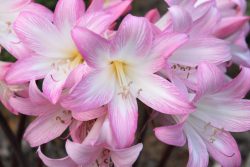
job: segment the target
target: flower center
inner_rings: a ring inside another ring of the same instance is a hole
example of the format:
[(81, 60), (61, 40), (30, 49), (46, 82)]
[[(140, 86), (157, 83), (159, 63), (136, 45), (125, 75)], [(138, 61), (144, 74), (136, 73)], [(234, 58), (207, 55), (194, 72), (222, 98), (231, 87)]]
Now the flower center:
[(126, 76), (128, 71), (128, 66), (125, 62), (119, 61), (113, 61), (109, 64), (111, 64), (113, 73), (114, 73), (117, 83), (118, 82), (120, 89), (118, 95), (121, 95), (123, 99), (124, 98), (127, 98), (130, 94), (130, 87), (133, 83), (133, 81), (128, 81), (128, 80)]

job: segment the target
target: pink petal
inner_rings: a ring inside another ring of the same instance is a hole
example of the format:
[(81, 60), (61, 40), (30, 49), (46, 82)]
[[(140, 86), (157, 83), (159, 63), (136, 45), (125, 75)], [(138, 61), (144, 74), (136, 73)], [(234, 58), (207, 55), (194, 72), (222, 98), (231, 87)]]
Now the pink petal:
[(48, 101), (44, 96), (37, 86), (36, 82), (34, 81), (36, 80), (32, 80), (31, 82), (30, 80), (29, 91), (29, 95), (31, 102), (32, 102), (36, 104), (41, 104), (48, 103)]
[(159, 9), (152, 9), (146, 13), (145, 18), (146, 18), (152, 23), (156, 23), (160, 18), (160, 14), (158, 10)]
[[(59, 54), (60, 58), (66, 54), (62, 51), (65, 51), (64, 41), (61, 34), (59, 34), (58, 30), (49, 19), (50, 18), (45, 18), (30, 12), (24, 12), (19, 15), (14, 24), (13, 27), (17, 35), (25, 45), (26, 46), (33, 51), (40, 55), (50, 57), (58, 57)], [(54, 42), (56, 41), (61, 41), (60, 43)], [(50, 36), (50, 38), (46, 37)]]
[(105, 39), (90, 31), (88, 29), (76, 27), (76, 28), (73, 29), (72, 34), (74, 40), (79, 50), (84, 57), (85, 62), (86, 61), (88, 65), (95, 68), (105, 66), (108, 64), (106, 63), (109, 56), (109, 42)]
[(87, 145), (83, 143), (82, 144), (74, 143), (70, 141), (67, 141), (66, 144), (66, 150), (70, 158), (79, 165), (86, 166), (88, 166), (92, 164), (98, 157), (98, 156), (102, 150), (103, 149), (98, 146)]
[(72, 117), (79, 121), (87, 121), (95, 119), (105, 115), (106, 113), (106, 109), (107, 111), (106, 107), (100, 107), (100, 108), (87, 111), (83, 112), (72, 112)]
[(203, 140), (202, 139), (192, 127), (188, 126), (189, 127), (186, 127), (185, 133), (187, 137), (188, 142), (189, 154), (189, 158), (188, 162), (187, 167), (204, 167), (208, 166), (208, 161), (209, 157), (206, 146)]
[(77, 21), (83, 14), (85, 10), (85, 5), (83, 1), (81, 0), (70, 0), (72, 1), (64, 0), (59, 0), (56, 6), (54, 18), (54, 22), (57, 27), (61, 30), (65, 30), (65, 28), (69, 30), (75, 25)]
[(123, 98), (122, 95), (116, 95), (111, 101), (108, 106), (110, 124), (115, 138), (118, 144), (118, 148), (120, 148), (129, 147), (134, 141), (138, 118), (138, 108), (137, 103), (135, 98), (130, 96)]
[(45, 155), (42, 152), (40, 148), (39, 147), (38, 152), (37, 150), (39, 156), (45, 165), (49, 167), (60, 167), (58, 166), (63, 167), (77, 167), (79, 166), (75, 164), (68, 156), (60, 159), (53, 159), (49, 158)]
[(235, 78), (225, 85), (224, 85), (222, 90), (219, 91), (221, 92), (216, 93), (216, 96), (222, 97), (239, 98), (244, 98), (247, 93), (249, 92), (250, 88), (250, 80), (245, 78), (249, 78), (250, 76), (250, 69), (242, 66), (241, 71), (236, 78)]
[(151, 48), (152, 44), (153, 37), (152, 30), (150, 23), (147, 19), (140, 17), (136, 17), (131, 15), (127, 15), (123, 20), (115, 36), (112, 41), (112, 48), (115, 53), (110, 56), (112, 56), (118, 58), (127, 58), (125, 59), (132, 58), (131, 62), (135, 57), (147, 56)]
[(115, 165), (115, 166), (124, 167), (131, 167), (138, 157), (143, 147), (143, 145), (141, 143), (134, 146), (128, 148), (117, 150), (112, 150), (111, 153), (111, 158)]
[[(203, 3), (204, 7), (201, 7), (201, 9), (206, 10), (206, 8), (209, 9), (203, 16), (196, 20), (193, 24), (192, 29), (190, 29), (190, 35), (195, 38), (196, 37), (204, 36), (208, 35), (209, 37), (212, 33), (213, 34), (214, 29), (217, 27), (221, 18), (220, 14), (217, 8), (216, 8), (211, 5), (213, 2), (209, 1), (211, 2), (207, 1), (209, 2)], [(202, 10), (200, 13), (203, 12)], [(196, 10), (196, 9), (197, 8), (193, 9)]]
[(56, 110), (57, 108), (48, 103), (39, 104), (33, 103), (32, 102), (29, 98), (13, 97), (9, 99), (9, 103), (10, 105), (16, 112), (21, 113), (27, 115), (34, 116), (38, 116), (47, 112), (48, 113), (50, 113)]
[(167, 144), (178, 146), (184, 146), (186, 142), (186, 137), (184, 133), (183, 132), (183, 126), (184, 122), (182, 122), (175, 125), (159, 127), (154, 129), (156, 137), (161, 141)]
[(114, 21), (113, 20), (113, 16), (104, 12), (87, 12), (89, 13), (85, 13), (78, 21), (77, 26), (79, 27), (86, 28), (98, 34), (100, 34), (104, 32), (111, 26)]
[(190, 38), (190, 40), (173, 53), (169, 60), (171, 63), (178, 64), (182, 64), (184, 65), (193, 67), (204, 61), (215, 64), (220, 64), (229, 60), (231, 60), (230, 50), (227, 44), (225, 41), (214, 38), (208, 37), (204, 37), (200, 38)]
[(174, 32), (178, 32), (183, 33), (189, 31), (189, 30), (191, 27), (193, 22), (192, 18), (189, 13), (184, 9), (186, 8), (182, 8), (178, 6), (171, 6), (169, 9), (169, 13), (171, 16), (171, 18), (173, 22), (173, 26)]
[(217, 25), (216, 31), (213, 33), (219, 38), (225, 38), (231, 35), (236, 32), (241, 28), (249, 21), (250, 17), (243, 16), (239, 17), (241, 16), (237, 17), (231, 17), (223, 18), (220, 23), (221, 24)]
[(154, 41), (153, 42), (153, 46), (150, 52), (149, 56), (149, 60), (147, 59), (145, 63), (142, 64), (147, 67), (151, 69), (153, 73), (157, 72), (162, 69), (165, 64), (166, 60), (165, 59), (169, 57), (173, 52), (184, 44), (188, 39), (186, 34), (170, 33), (165, 33), (156, 37)]
[(142, 76), (138, 77), (133, 80), (135, 82), (137, 95), (140, 100), (147, 105), (157, 111), (167, 114), (185, 114), (190, 112), (193, 108), (192, 104), (190, 104), (186, 98), (182, 93), (176, 86), (164, 79), (159, 76), (152, 74), (154, 75)]
[(13, 64), (11, 68), (8, 72), (5, 79), (6, 79), (7, 82), (11, 84), (18, 83), (22, 83), (27, 82), (33, 80), (42, 79), (48, 73), (51, 68), (52, 60), (44, 57), (39, 57), (35, 56), (33, 57), (29, 57), (19, 60), (14, 64)]
[(61, 75), (56, 71), (52, 71), (54, 72), (50, 72), (44, 79), (43, 84), (43, 88), (42, 88), (45, 95), (53, 104), (56, 104), (58, 101), (62, 93), (63, 88), (65, 83), (66, 77), (66, 76), (63, 78), (59, 78), (63, 80), (56, 80), (53, 76)]
[(207, 63), (203, 62), (205, 63), (201, 63), (198, 67), (197, 80), (197, 91), (196, 100), (203, 96), (203, 95), (207, 95), (216, 93), (219, 89), (221, 89), (225, 82), (225, 76), (220, 69), (216, 66), (212, 64)]
[(58, 111), (52, 113), (46, 114), (42, 116), (40, 116), (30, 124), (26, 130), (24, 135), (24, 139), (32, 146), (30, 147), (35, 147), (41, 145), (50, 141), (60, 136), (66, 129), (70, 124), (71, 122), (71, 115), (62, 111)]
[(205, 98), (200, 101), (197, 105), (197, 112), (193, 113), (195, 116), (204, 120), (208, 123), (210, 123), (214, 126), (220, 129), (224, 129), (228, 131), (235, 132), (241, 132), (250, 130), (250, 102), (249, 100), (239, 99), (229, 99), (225, 97), (223, 98)]
[(114, 18), (113, 19), (114, 21), (118, 19), (121, 15), (126, 14), (128, 11), (129, 13), (129, 11), (131, 7), (131, 3), (134, 1), (132, 0), (124, 0), (120, 1), (120, 2), (113, 5), (111, 5), (105, 9), (105, 11), (111, 14), (111, 16), (112, 14)]
[(69, 128), (70, 132), (70, 135), (73, 141), (73, 142), (82, 143), (86, 136), (88, 132), (87, 133), (88, 129), (88, 125), (89, 126), (87, 122), (82, 122), (74, 120), (70, 126)]
[[(75, 88), (69, 96), (65, 99), (64, 99), (62, 103), (64, 107), (68, 108), (75, 112), (82, 112), (98, 108), (106, 104), (110, 101), (114, 94), (115, 85), (115, 81), (113, 77), (111, 77), (109, 71), (105, 70), (99, 71), (98, 70), (88, 74)], [(109, 82), (106, 81), (108, 80)]]
[(21, 11), (24, 12), (30, 12), (38, 15), (38, 16), (46, 18), (52, 21), (53, 21), (53, 12), (47, 8), (42, 5), (41, 5), (37, 3), (31, 2), (29, 5), (25, 6), (25, 8)]
[(209, 152), (211, 156), (223, 166), (228, 167), (240, 167), (241, 165), (241, 157), (239, 149), (236, 142), (230, 133), (224, 132), (218, 132), (216, 136), (216, 138), (214, 142), (207, 142), (206, 144)]

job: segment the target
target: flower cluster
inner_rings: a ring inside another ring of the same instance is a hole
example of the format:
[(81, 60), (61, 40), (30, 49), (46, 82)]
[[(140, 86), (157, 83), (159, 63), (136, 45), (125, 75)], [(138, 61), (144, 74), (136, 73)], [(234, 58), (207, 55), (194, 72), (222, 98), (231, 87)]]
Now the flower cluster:
[[(26, 129), (24, 138), (33, 148), (54, 140), (67, 130), (69, 134), (65, 146), (68, 156), (61, 159), (52, 159), (45, 156), (39, 147), (38, 153), (44, 164), (50, 167), (107, 167), (113, 165), (117, 167), (130, 167), (134, 163), (143, 147), (141, 143), (135, 143), (135, 134), (137, 130), (138, 118), (138, 100), (155, 111), (155, 116), (151, 118), (161, 126), (154, 128), (154, 135), (164, 143), (177, 146), (183, 146), (187, 143), (189, 151), (188, 167), (204, 167), (208, 166), (209, 155), (224, 167), (239, 167), (241, 163), (241, 156), (236, 142), (229, 132), (242, 132), (250, 130), (250, 100), (244, 99), (245, 95), (250, 89), (250, 53), (245, 39), (249, 29), (248, 21), (249, 17), (245, 16), (246, 4), (245, 0), (165, 0), (169, 10), (161, 17), (157, 9), (150, 10), (144, 17), (133, 16), (128, 13), (131, 8), (132, 0), (92, 0), (89, 6), (85, 6), (83, 0), (58, 0), (54, 13), (45, 7), (29, 0), (0, 0), (0, 45), (16, 58), (16, 62), (0, 62), (0, 100), (8, 110), (14, 114), (23, 114), (37, 117)], [(226, 75), (226, 70), (233, 64), (239, 66), (242, 71), (233, 79)], [(121, 23), (117, 20), (123, 15)]]

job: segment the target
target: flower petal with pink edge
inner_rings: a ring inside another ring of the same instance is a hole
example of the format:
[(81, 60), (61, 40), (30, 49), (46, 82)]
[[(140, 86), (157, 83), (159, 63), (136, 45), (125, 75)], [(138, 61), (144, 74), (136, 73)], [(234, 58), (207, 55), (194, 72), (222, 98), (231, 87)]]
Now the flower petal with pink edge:
[(97, 158), (100, 153), (101, 153), (102, 149), (100, 146), (89, 145), (84, 143), (84, 141), (82, 144), (74, 143), (68, 140), (66, 143), (66, 150), (70, 158), (79, 165), (86, 166), (90, 166)]
[(37, 153), (38, 153), (38, 155), (43, 162), (47, 167), (60, 167), (58, 166), (63, 167), (78, 167), (78, 165), (76, 165), (74, 161), (69, 158), (68, 156), (60, 159), (53, 159), (49, 158), (45, 155), (42, 152), (39, 146)]
[(56, 80), (58, 79), (53, 77), (56, 76), (56, 77), (60, 75), (59, 72), (52, 70), (49, 74), (45, 76), (43, 83), (43, 87), (42, 88), (45, 95), (49, 100), (50, 101), (54, 104), (56, 104), (61, 96), (62, 92), (65, 82), (65, 81), (67, 77), (65, 74), (62, 74), (62, 78), (61, 76), (59, 80)]
[(54, 17), (54, 22), (58, 29), (63, 30), (61, 31), (65, 30), (69, 32), (74, 25), (75, 25), (77, 21), (84, 13), (85, 9), (85, 5), (83, 1), (81, 0), (70, 0), (72, 1), (66, 0), (59, 0), (56, 6)]
[(12, 66), (6, 75), (6, 79), (7, 83), (13, 84), (18, 83), (22, 83), (27, 82), (33, 80), (41, 79), (49, 72), (51, 68), (52, 60), (45, 57), (41, 57), (35, 56), (33, 57), (29, 57), (19, 60), (14, 64)]
[(221, 89), (225, 82), (225, 76), (219, 68), (215, 65), (204, 62), (205, 63), (201, 63), (198, 67), (197, 80), (197, 94), (195, 98), (195, 100), (199, 99), (200, 98), (204, 95), (214, 94), (215, 93), (219, 90)]
[(191, 27), (193, 22), (192, 18), (189, 13), (184, 9), (186, 8), (182, 8), (178, 6), (171, 6), (169, 9), (169, 14), (171, 15), (171, 19), (173, 23), (173, 28), (174, 32), (178, 32), (183, 33), (188, 32)]
[(204, 120), (208, 123), (210, 123), (214, 126), (220, 129), (224, 129), (228, 131), (235, 132), (242, 132), (250, 130), (250, 104), (249, 100), (239, 99), (230, 99), (223, 97), (225, 98), (206, 97), (208, 98), (203, 98), (198, 102), (197, 107), (197, 112), (193, 113), (195, 116)]
[[(194, 22), (189, 34), (194, 38), (201, 36), (209, 36), (214, 33), (213, 32), (215, 28), (216, 27), (217, 27), (221, 18), (220, 14), (217, 8), (210, 6), (209, 2), (210, 3), (212, 3), (211, 1), (203, 4), (205, 4), (205, 6), (209, 6), (208, 11), (201, 17)], [(196, 10), (195, 8), (194, 10)], [(201, 12), (203, 12), (202, 10)]]
[[(14, 29), (17, 35), (21, 40), (28, 48), (41, 56), (54, 58), (52, 57), (58, 57), (62, 58), (62, 56), (68, 57), (67, 56), (69, 55), (65, 55), (65, 51), (67, 51), (65, 47), (65, 43), (68, 44), (62, 37), (58, 30), (49, 19), (49, 18), (42, 17), (34, 13), (28, 12), (22, 12), (18, 17), (15, 22), (13, 26)], [(51, 36), (48, 39), (47, 36)], [(60, 42), (54, 42), (56, 41), (62, 41)]]
[(67, 128), (71, 123), (71, 115), (62, 111), (58, 111), (56, 112), (50, 113), (40, 116), (31, 123), (26, 130), (24, 135), (24, 139), (32, 146), (30, 147), (35, 147), (41, 145), (50, 141), (60, 136)]
[(208, 166), (208, 161), (209, 157), (206, 146), (204, 142), (197, 132), (191, 127), (188, 125), (186, 125), (185, 128), (185, 133), (187, 137), (188, 142), (189, 154), (189, 158), (188, 162), (187, 167), (204, 167)]
[(106, 107), (101, 107), (99, 108), (83, 112), (72, 112), (72, 117), (79, 121), (87, 121), (95, 119), (105, 115), (106, 113), (106, 109), (107, 111)]
[(168, 81), (164, 79), (159, 76), (152, 74), (153, 75), (141, 76), (133, 79), (135, 87), (135, 92), (137, 92), (137, 96), (139, 100), (140, 100), (147, 105), (157, 111), (167, 114), (186, 114), (191, 112), (194, 108), (192, 104), (188, 102), (188, 100), (177, 87)]
[(221, 164), (220, 165), (227, 167), (240, 167), (241, 165), (241, 157), (239, 149), (236, 142), (229, 132), (218, 132), (216, 136), (216, 138), (214, 142), (211, 142), (213, 143), (207, 141), (206, 143), (209, 154), (217, 161)]
[(178, 146), (184, 146), (186, 142), (186, 137), (183, 131), (183, 126), (184, 122), (180, 122), (182, 123), (177, 123), (176, 125), (166, 126), (155, 128), (154, 131), (157, 138), (161, 141), (167, 144)]
[(240, 17), (230, 17), (224, 18), (221, 20), (219, 25), (217, 25), (216, 30), (213, 34), (219, 38), (226, 38), (236, 32), (246, 24), (250, 19), (250, 17), (242, 16)]
[(84, 28), (77, 27), (72, 30), (72, 34), (74, 41), (76, 44), (79, 50), (83, 56), (88, 65), (95, 68), (99, 68), (107, 65), (107, 60), (109, 57), (109, 42), (105, 39), (91, 31), (85, 28)]
[(118, 95), (114, 96), (110, 103), (108, 105), (108, 111), (110, 123), (113, 133), (119, 148), (129, 147), (134, 141), (136, 129), (137, 129), (138, 113), (138, 108), (136, 99), (130, 95), (124, 99), (122, 95)]
[(141, 64), (138, 65), (144, 66), (148, 69), (142, 69), (145, 71), (149, 69), (153, 73), (157, 72), (162, 69), (166, 62), (166, 60), (165, 59), (169, 57), (174, 51), (184, 44), (188, 39), (187, 35), (186, 34), (172, 33), (165, 33), (156, 37), (153, 42), (152, 48), (149, 54), (148, 59), (145, 60), (147, 61)]
[(143, 146), (141, 143), (134, 146), (128, 147), (130, 148), (120, 149), (113, 149), (111, 152), (111, 158), (115, 165), (115, 166), (124, 167), (131, 167), (138, 157), (143, 147)]
[(36, 104), (41, 104), (48, 103), (48, 100), (47, 100), (39, 89), (37, 85), (35, 80), (31, 80), (33, 81), (30, 81), (29, 88), (29, 95), (31, 102), (35, 103)]
[(135, 57), (142, 57), (147, 56), (152, 46), (152, 42), (153, 38), (152, 28), (150, 23), (146, 18), (131, 16), (133, 15), (127, 15), (122, 22), (115, 36), (112, 40), (112, 51), (114, 52), (111, 56), (115, 58), (125, 59), (127, 61), (134, 62)]
[(245, 67), (241, 67), (241, 71), (236, 78), (232, 79), (232, 80), (223, 86), (222, 90), (221, 90), (213, 96), (220, 97), (225, 98), (223, 97), (232, 98), (244, 98), (249, 91), (250, 89), (250, 80), (245, 78), (249, 78), (250, 76), (250, 69)]
[(49, 103), (39, 103), (41, 104), (32, 103), (32, 100), (31, 102), (30, 98), (15, 97), (11, 97), (9, 100), (9, 103), (10, 105), (16, 112), (21, 113), (25, 115), (33, 116), (37, 116), (41, 115), (45, 113), (50, 113), (55, 111), (59, 108), (57, 108)]
[(97, 70), (90, 73), (85, 77), (82, 80), (75, 88), (70, 95), (63, 100), (62, 105), (66, 108), (70, 109), (74, 112), (82, 112), (98, 108), (106, 104), (111, 100), (114, 95), (115, 85), (115, 79), (112, 75), (111, 77), (110, 71), (106, 70)]
[(208, 37), (204, 37), (202, 38), (190, 38), (189, 41), (179, 48), (173, 54), (169, 59), (170, 62), (176, 64), (180, 64), (193, 67), (204, 61), (215, 64), (220, 64), (227, 61), (231, 60), (230, 49), (225, 41), (214, 38)]
[(114, 21), (113, 20), (113, 16), (104, 12), (97, 12), (91, 13), (93, 12), (89, 12), (87, 13), (86, 13), (78, 20), (77, 25), (79, 27), (86, 28), (98, 34), (100, 34), (104, 32), (111, 26)]
[(53, 21), (53, 12), (49, 9), (40, 4), (32, 2), (29, 5), (25, 6), (25, 8), (21, 11), (24, 12), (30, 12), (38, 15), (38, 16), (46, 18), (52, 21)]

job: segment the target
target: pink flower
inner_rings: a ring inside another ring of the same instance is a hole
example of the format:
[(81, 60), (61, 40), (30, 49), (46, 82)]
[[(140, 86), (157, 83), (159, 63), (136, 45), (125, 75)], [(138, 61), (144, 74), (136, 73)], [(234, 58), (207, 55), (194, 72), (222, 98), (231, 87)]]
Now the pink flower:
[(167, 73), (171, 73), (182, 80), (188, 87), (193, 89), (195, 86), (192, 81), (196, 78), (196, 71), (198, 64), (204, 61), (214, 64), (219, 65), (226, 62), (231, 60), (230, 48), (227, 42), (214, 36), (213, 31), (219, 22), (220, 16), (218, 11), (215, 7), (211, 1), (187, 1), (189, 0), (177, 1), (173, 0), (168, 2), (170, 6), (169, 11), (159, 20), (155, 24), (161, 31), (168, 32), (172, 32), (185, 33), (189, 35), (188, 41), (180, 47), (174, 51), (167, 61), (167, 67), (160, 72)]
[(38, 4), (31, 2), (31, 0), (13, 0), (9, 1), (1, 0), (0, 3), (1, 3), (0, 12), (0, 45), (10, 52), (11, 54), (17, 58), (25, 57), (29, 54), (29, 50), (27, 49), (16, 35), (13, 29), (13, 23), (17, 17), (20, 13), (20, 12), (27, 11), (39, 14), (41, 16), (43, 16), (50, 17), (51, 15), (48, 10), (44, 7)]
[(47, 100), (45, 96), (40, 91), (37, 87), (34, 80), (30, 82), (29, 91), (29, 98), (15, 97), (10, 98), (9, 102), (11, 106), (15, 112), (20, 113), (31, 116), (36, 116), (37, 118), (30, 124), (26, 130), (24, 135), (24, 139), (33, 147), (39, 146), (52, 140), (58, 137), (68, 128), (70, 128), (70, 134), (73, 139), (78, 142), (82, 140), (80, 133), (84, 133), (82, 126), (87, 126), (91, 124), (91, 120), (98, 118), (106, 113), (105, 107), (88, 111), (81, 113), (76, 113), (69, 111), (62, 107), (61, 107), (60, 103), (54, 104)]
[(40, 157), (47, 166), (51, 167), (55, 167), (63, 163), (70, 164), (66, 167), (71, 167), (82, 166), (86, 167), (103, 166), (109, 166), (113, 164), (118, 167), (131, 167), (134, 162), (137, 158), (139, 154), (142, 149), (142, 144), (138, 144), (134, 146), (128, 148), (120, 149), (116, 149), (116, 144), (113, 137), (112, 132), (108, 118), (105, 115), (97, 120), (89, 133), (82, 143), (74, 143), (70, 141), (67, 141), (66, 146), (66, 150), (69, 156), (62, 159), (50, 159), (41, 153), (40, 149), (38, 152)]
[(245, 43), (245, 39), (250, 30), (248, 21), (250, 20), (250, 17), (245, 15), (246, 11), (246, 2), (243, 0), (238, 0), (234, 1), (228, 0), (223, 1), (221, 0), (217, 0), (216, 3), (221, 15), (221, 19), (219, 23), (215, 28), (214, 33), (219, 38), (227, 40), (229, 43), (231, 48), (231, 52), (233, 56), (231, 60), (235, 63), (249, 67), (250, 67), (250, 53), (246, 41)]
[(240, 74), (234, 79), (229, 82), (225, 82), (225, 75), (214, 65), (203, 63), (198, 68), (198, 86), (197, 93), (193, 100), (196, 106), (196, 111), (187, 116), (179, 117), (181, 116), (172, 116), (177, 123), (176, 125), (160, 127), (155, 129), (155, 133), (158, 139), (166, 143), (173, 145), (182, 146), (188, 141), (189, 153), (190, 154), (189, 159), (188, 166), (193, 167), (202, 167), (208, 165), (208, 153), (223, 166), (232, 167), (239, 167), (241, 162), (240, 153), (236, 142), (229, 132), (242, 132), (250, 130), (250, 101), (243, 98), (250, 88), (250, 81), (245, 79), (250, 76), (250, 70), (247, 68), (243, 68)]
[(128, 146), (133, 142), (137, 124), (138, 110), (136, 97), (149, 106), (158, 111), (169, 114), (174, 114), (189, 113), (193, 106), (183, 97), (181, 92), (172, 84), (154, 73), (163, 67), (165, 61), (162, 53), (168, 53), (167, 56), (186, 41), (186, 35), (182, 34), (165, 34), (160, 37), (153, 37), (153, 34), (150, 23), (144, 18), (139, 18), (129, 15), (122, 22), (118, 31), (111, 41), (109, 41), (86, 29), (76, 28), (73, 31), (73, 37), (87, 64), (94, 69), (78, 84), (69, 97), (64, 100), (63, 105), (73, 111), (84, 111), (99, 107), (108, 103), (108, 111), (112, 129), (115, 137), (121, 148)]
[(33, 52), (29, 57), (18, 60), (9, 71), (6, 77), (7, 83), (21, 83), (29, 81), (33, 79), (44, 79), (43, 86), (43, 91), (50, 100), (55, 104), (58, 100), (65, 86), (66, 79), (67, 79), (71, 72), (81, 64), (85, 64), (82, 56), (78, 51), (71, 37), (71, 29), (77, 24), (79, 26), (88, 28), (97, 33), (103, 33), (113, 21), (113, 16), (105, 14), (104, 12), (85, 12), (85, 6), (82, 0), (76, 0), (72, 1), (64, 0), (60, 0), (57, 5), (54, 14), (53, 21), (49, 18), (41, 17), (37, 14), (29, 12), (22, 12), (17, 19), (14, 25), (15, 32), (24, 44), (26, 46)]

